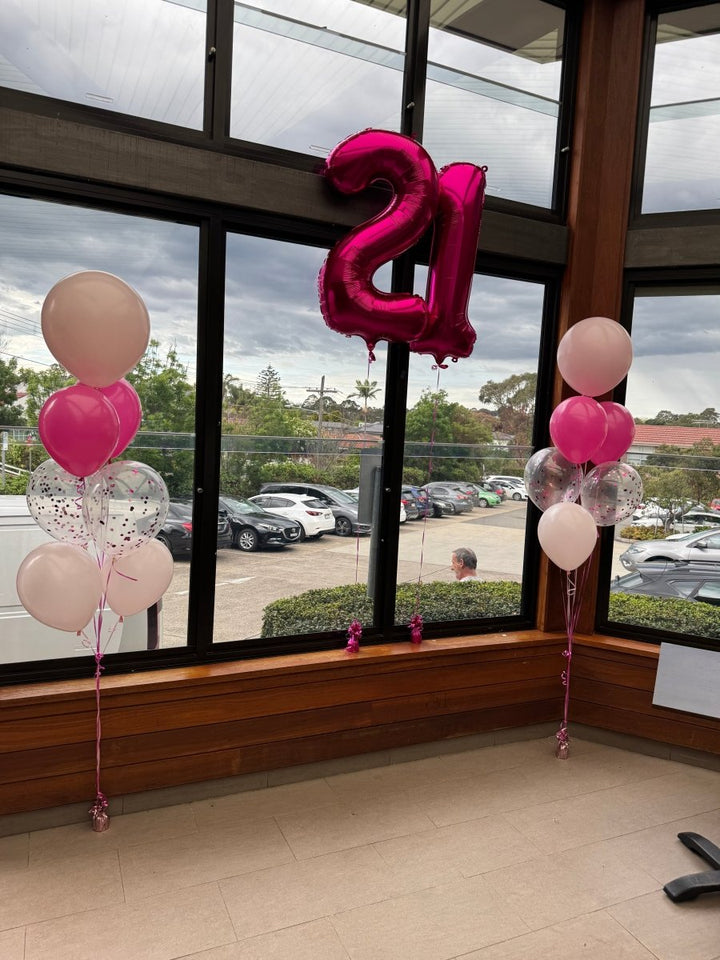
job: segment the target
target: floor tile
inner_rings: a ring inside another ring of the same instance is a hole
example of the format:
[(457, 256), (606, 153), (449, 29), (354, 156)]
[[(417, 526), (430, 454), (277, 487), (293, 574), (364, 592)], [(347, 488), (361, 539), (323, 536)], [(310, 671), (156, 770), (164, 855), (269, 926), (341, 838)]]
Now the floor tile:
[(476, 877), (355, 909), (336, 915), (332, 921), (345, 948), (354, 960), (448, 960), (490, 944), (528, 933), (526, 925), (495, 893), (484, 877)]
[(118, 905), (28, 926), (25, 960), (170, 960), (236, 940), (233, 929), (216, 884), (208, 884), (166, 895), (160, 891), (140, 903)]
[(429, 829), (433, 824), (416, 803), (390, 804), (384, 801), (360, 802), (349, 801), (328, 806), (316, 811), (299, 812), (277, 818), (280, 828), (297, 859), (303, 859)]
[(203, 782), (185, 784), (169, 788), (146, 791), (125, 795), (123, 799), (123, 813), (129, 813), (153, 809), (168, 806), (247, 791), (259, 790), (265, 787), (268, 781), (267, 772), (258, 772), (238, 776)]
[(30, 836), (30, 865), (76, 855), (92, 856), (138, 844), (168, 840), (198, 832), (190, 805), (176, 805), (148, 811), (111, 817), (109, 830), (99, 833), (94, 832), (88, 823), (75, 824), (32, 832)]
[(465, 955), (461, 960), (551, 960), (636, 960), (656, 960), (655, 956), (604, 911), (589, 914), (492, 946)]
[(25, 940), (25, 927), (18, 927), (0, 933), (0, 956), (5, 960), (24, 960)]
[(595, 844), (500, 869), (484, 875), (494, 890), (533, 931), (604, 907), (660, 888), (658, 881), (630, 859), (606, 849), (603, 844)]
[(192, 809), (199, 828), (214, 827), (225, 825), (234, 825), (254, 819), (264, 819), (293, 813), (297, 810), (308, 811), (337, 801), (337, 797), (323, 779), (271, 787), (264, 790), (241, 793), (235, 795), (199, 801), (192, 804)]
[(293, 856), (274, 820), (257, 820), (235, 826), (205, 830), (169, 841), (159, 840), (121, 849), (119, 853), (125, 895), (128, 902), (152, 897), (159, 891), (165, 892), (242, 874), (292, 860)]
[(230, 944), (199, 953), (185, 956), (181, 960), (350, 960), (349, 955), (342, 946), (334, 928), (329, 921), (324, 920), (296, 926), (270, 933), (238, 943)]
[(29, 860), (30, 833), (21, 833), (16, 835), (0, 838), (0, 866), (2, 869), (27, 867)]
[(393, 839), (375, 844), (375, 848), (386, 862), (396, 867), (402, 866), (420, 873), (455, 867), (465, 878), (540, 856), (539, 850), (517, 830), (503, 820), (495, 817), (486, 817)]
[(660, 960), (716, 960), (720, 943), (720, 895), (716, 894), (701, 896), (697, 900), (679, 904), (673, 903), (663, 892), (659, 892), (624, 902), (608, 908), (608, 912)]
[(92, 859), (76, 857), (25, 868), (1, 868), (0, 873), (0, 930), (42, 920), (93, 909), (99, 906), (113, 906), (124, 901), (117, 854), (114, 850)]
[(325, 779), (335, 799), (350, 800), (377, 800), (398, 798), (431, 781), (455, 779), (455, 775), (439, 756), (401, 763), (397, 763), (368, 770), (338, 775)]

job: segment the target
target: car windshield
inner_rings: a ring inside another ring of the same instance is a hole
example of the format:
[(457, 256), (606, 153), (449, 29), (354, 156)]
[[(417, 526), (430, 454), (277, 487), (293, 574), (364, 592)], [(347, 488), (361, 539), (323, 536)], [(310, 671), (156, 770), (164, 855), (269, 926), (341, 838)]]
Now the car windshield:
[(349, 494), (339, 489), (337, 490), (327, 491), (323, 491), (328, 498), (329, 499), (337, 503), (354, 504), (357, 502), (356, 498)]
[(225, 509), (232, 513), (237, 513), (255, 515), (261, 515), (266, 512), (258, 505), (243, 499), (227, 498), (223, 498), (220, 502), (221, 509)]

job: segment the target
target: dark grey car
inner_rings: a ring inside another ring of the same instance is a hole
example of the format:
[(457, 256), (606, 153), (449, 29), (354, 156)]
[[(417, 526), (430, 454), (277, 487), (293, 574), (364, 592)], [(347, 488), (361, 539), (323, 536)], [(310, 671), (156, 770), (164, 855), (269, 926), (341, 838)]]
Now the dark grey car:
[(675, 561), (673, 562), (649, 562), (638, 564), (633, 572), (615, 579), (611, 585), (611, 593), (639, 594), (651, 596), (699, 601), (718, 606), (720, 605), (720, 565), (711, 562), (693, 561)]
[(340, 536), (348, 536), (352, 534), (369, 534), (371, 530), (371, 525), (366, 523), (360, 523), (358, 517), (358, 502), (352, 496), (337, 488), (327, 485), (298, 482), (270, 482), (262, 485), (261, 493), (280, 492), (302, 494), (315, 498), (330, 507), (335, 518), (335, 533)]

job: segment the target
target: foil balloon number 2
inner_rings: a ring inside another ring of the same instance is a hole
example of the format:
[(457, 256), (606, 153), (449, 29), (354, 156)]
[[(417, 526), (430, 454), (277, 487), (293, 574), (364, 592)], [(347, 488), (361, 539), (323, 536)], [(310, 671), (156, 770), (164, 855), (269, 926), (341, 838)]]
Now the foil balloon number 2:
[[(377, 181), (385, 181), (392, 188), (392, 198), (381, 212), (355, 228), (332, 248), (319, 274), (319, 299), (324, 320), (331, 329), (349, 336), (360, 335), (366, 342), (372, 358), (377, 341), (406, 342), (413, 352), (433, 355), (438, 363), (471, 355), (476, 337), (467, 312), (484, 199), (486, 169), (467, 163), (452, 163), (438, 172), (426, 150), (416, 140), (398, 133), (368, 129), (341, 142), (328, 156), (324, 175), (335, 188), (346, 194), (356, 194)], [(433, 236), (425, 298), (411, 293), (385, 293), (374, 287), (373, 277), (378, 268), (413, 247), (431, 225)]]

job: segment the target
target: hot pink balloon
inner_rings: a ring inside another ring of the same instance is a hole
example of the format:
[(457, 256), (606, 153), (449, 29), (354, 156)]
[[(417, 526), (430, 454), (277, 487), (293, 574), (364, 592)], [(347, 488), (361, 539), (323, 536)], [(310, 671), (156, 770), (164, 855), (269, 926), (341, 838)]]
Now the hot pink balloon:
[(48, 347), (55, 358), (81, 382), (94, 387), (108, 386), (121, 378), (134, 367), (147, 348), (150, 331), (149, 317), (144, 302), (134, 289), (118, 277), (101, 271), (85, 271), (63, 278), (51, 288), (44, 301), (41, 313), (42, 332)]
[(589, 458), (593, 463), (598, 464), (620, 460), (632, 444), (635, 434), (635, 421), (627, 408), (620, 404), (609, 401), (605, 401), (600, 404), (606, 414), (608, 426), (606, 438)]
[(39, 413), (38, 428), (42, 443), (52, 458), (69, 473), (77, 477), (89, 477), (108, 461), (118, 441), (120, 428), (119, 418), (113, 406), (98, 389), (80, 383), (57, 391), (48, 398)]
[(557, 366), (564, 380), (577, 392), (592, 397), (597, 397), (613, 389), (626, 375), (632, 363), (632, 344), (629, 334), (618, 322), (605, 317), (589, 317), (573, 325), (561, 339), (557, 353)]
[(429, 320), (428, 306), (422, 297), (409, 293), (388, 293), (379, 291), (373, 284), (373, 277), (378, 268), (410, 248), (420, 239), (432, 222), (438, 203), (438, 174), (428, 153), (416, 140), (398, 133), (380, 130), (366, 130), (349, 137), (333, 149), (326, 162), (325, 174), (329, 182), (344, 194), (356, 194), (378, 180), (390, 183), (392, 199), (379, 214), (355, 228), (332, 248), (320, 272), (318, 280), (320, 305), (326, 324), (332, 329), (348, 336), (359, 335), (365, 340), (371, 353), (377, 341), (408, 342), (421, 336)]
[(115, 557), (105, 562), (102, 572), (104, 580), (107, 584), (106, 599), (111, 609), (120, 616), (127, 617), (147, 609), (161, 598), (172, 581), (174, 569), (172, 556), (167, 548), (156, 539), (151, 539), (133, 552), (121, 557)]
[(429, 327), (420, 338), (410, 343), (410, 350), (423, 354), (432, 354), (439, 365), (448, 357), (455, 359), (471, 355), (476, 339), (476, 333), (468, 318), (467, 311), (474, 269), (483, 207), (486, 177), (483, 168), (467, 163), (453, 163), (443, 168), (439, 175), (439, 208), (435, 222), (427, 285), (426, 297), (431, 319)]
[(29, 553), (21, 563), (16, 580), (17, 593), (25, 609), (37, 620), (53, 628), (70, 632), (82, 630), (94, 616), (102, 595), (102, 581), (98, 565), (88, 553), (79, 546), (59, 541), (54, 541), (40, 546)]
[(554, 445), (566, 459), (575, 464), (586, 462), (590, 456), (604, 442), (607, 431), (607, 418), (604, 410), (597, 401), (587, 396), (574, 396), (560, 403), (552, 413), (549, 425), (550, 434)]
[(597, 529), (591, 513), (578, 504), (567, 500), (552, 505), (542, 514), (538, 526), (538, 537), (541, 547), (552, 562), (565, 571), (575, 570), (591, 555), (597, 541)]
[(142, 406), (136, 391), (127, 380), (122, 379), (106, 387), (100, 388), (100, 392), (109, 400), (118, 415), (119, 423), (119, 437), (114, 449), (110, 456), (110, 460), (117, 457), (125, 450), (137, 433), (142, 419)]

